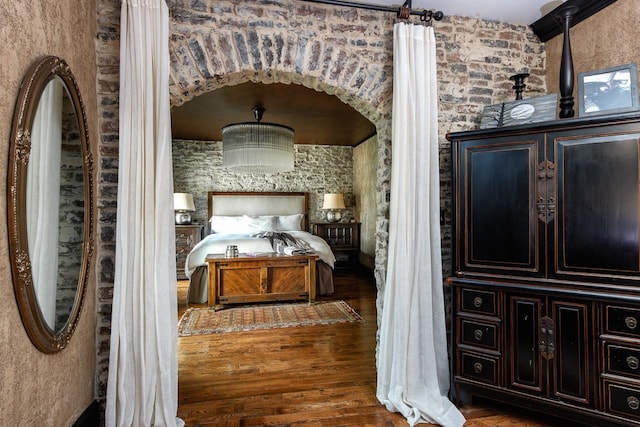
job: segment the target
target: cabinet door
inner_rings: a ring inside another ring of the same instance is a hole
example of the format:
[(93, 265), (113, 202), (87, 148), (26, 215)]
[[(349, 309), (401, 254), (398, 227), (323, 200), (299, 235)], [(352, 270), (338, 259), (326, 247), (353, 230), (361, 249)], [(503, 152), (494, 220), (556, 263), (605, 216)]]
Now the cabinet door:
[(509, 297), (509, 319), (510, 323), (507, 353), (509, 366), (509, 386), (524, 392), (539, 395), (543, 393), (543, 362), (540, 349), (541, 342), (540, 329), (540, 324), (543, 316), (544, 302), (542, 298), (513, 295)]
[(593, 386), (591, 374), (593, 367), (592, 355), (593, 355), (591, 338), (592, 334), (592, 327), (589, 322), (592, 317), (591, 304), (576, 302), (557, 301), (553, 300), (551, 304), (553, 323), (553, 333), (554, 337), (549, 339), (554, 346), (554, 351), (550, 355), (551, 364), (553, 372), (552, 379), (552, 393), (555, 398), (579, 404), (589, 405), (592, 400)]
[(522, 392), (539, 395), (586, 406), (592, 405), (594, 385), (590, 374), (593, 370), (593, 344), (591, 340), (592, 326), (588, 323), (592, 315), (591, 305), (587, 303), (557, 300), (542, 296), (510, 295), (509, 300), (510, 321), (508, 354), (509, 372), (509, 386)]
[(536, 184), (539, 159), (544, 158), (543, 135), (526, 135), (480, 140), (458, 141), (453, 145), (454, 167), (454, 189), (456, 244), (463, 246), (455, 248), (455, 261), (454, 271), (457, 276), (493, 275), (541, 276), (540, 255), (540, 228), (538, 224)]
[(621, 126), (608, 128), (599, 128), (568, 134), (551, 134), (549, 140), (548, 155), (553, 156), (557, 171), (557, 179), (555, 190), (557, 201), (555, 226), (548, 228), (555, 245), (549, 245), (553, 268), (549, 276), (574, 280), (604, 281), (635, 280), (640, 272), (640, 179), (638, 171), (640, 160), (640, 133), (625, 133)]

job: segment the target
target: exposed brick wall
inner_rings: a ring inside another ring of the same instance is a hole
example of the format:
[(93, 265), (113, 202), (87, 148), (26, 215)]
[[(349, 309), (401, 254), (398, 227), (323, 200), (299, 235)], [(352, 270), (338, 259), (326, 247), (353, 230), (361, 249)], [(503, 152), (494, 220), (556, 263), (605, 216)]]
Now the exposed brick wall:
[[(292, 0), (219, 1), (213, 0), (170, 0), (171, 105), (180, 105), (197, 95), (225, 86), (249, 81), (267, 83), (294, 83), (335, 95), (358, 111), (377, 126), (377, 172), (376, 277), (379, 288), (383, 290), (388, 237), (388, 205), (391, 156), (392, 35), (395, 14), (324, 5)], [(445, 274), (449, 274), (451, 259), (451, 179), (450, 148), (445, 136), (447, 132), (477, 128), (483, 105), (514, 99), (510, 75), (526, 70), (532, 75), (527, 81), (526, 97), (545, 94), (544, 47), (527, 26), (446, 16), (443, 21), (435, 23), (436, 30), (439, 89), (439, 123), (441, 175), (443, 261)], [(98, 398), (104, 398), (106, 386), (113, 274), (115, 213), (117, 192), (118, 110), (119, 0), (97, 0), (98, 31), (96, 44), (98, 55), (98, 90), (100, 114), (100, 179), (97, 205), (99, 218), (98, 271)]]
[(118, 164), (119, 141), (118, 132), (119, 68), (120, 10), (121, 0), (96, 0), (97, 20), (96, 48), (97, 54), (97, 87), (100, 139), (98, 145), (98, 160), (96, 164), (98, 171), (98, 185), (96, 205), (98, 224), (96, 242), (97, 298), (97, 346), (96, 399), (103, 401), (106, 397), (108, 371), (114, 275)]
[(78, 120), (70, 98), (65, 94), (63, 98), (60, 185), (58, 245), (58, 275), (56, 297), (56, 318), (54, 330), (58, 331), (63, 328), (73, 308), (78, 288), (78, 279), (81, 275), (83, 248), (84, 226), (84, 192), (86, 184), (83, 175), (83, 163), (80, 134), (78, 126)]

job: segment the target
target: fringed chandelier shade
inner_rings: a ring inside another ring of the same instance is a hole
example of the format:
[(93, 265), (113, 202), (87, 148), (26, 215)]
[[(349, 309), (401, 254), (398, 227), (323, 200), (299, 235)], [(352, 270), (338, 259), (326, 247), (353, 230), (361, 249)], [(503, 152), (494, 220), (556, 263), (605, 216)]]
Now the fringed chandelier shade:
[(222, 129), (223, 143), (223, 166), (240, 172), (251, 173), (275, 173), (289, 171), (294, 169), (294, 130), (286, 126), (269, 123), (261, 123), (262, 115), (265, 110), (256, 106), (253, 110), (257, 121), (227, 125)]

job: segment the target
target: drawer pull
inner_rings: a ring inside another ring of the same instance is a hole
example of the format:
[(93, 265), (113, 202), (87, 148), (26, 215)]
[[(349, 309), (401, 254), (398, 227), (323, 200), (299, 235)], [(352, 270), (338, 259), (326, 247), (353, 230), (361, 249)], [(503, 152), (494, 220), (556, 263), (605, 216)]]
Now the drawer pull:
[(482, 339), (483, 335), (483, 331), (479, 329), (476, 329), (474, 332), (474, 336), (476, 340), (480, 341)]
[(630, 356), (626, 358), (626, 361), (629, 368), (635, 370), (640, 366), (640, 362), (638, 358), (634, 356)]
[(625, 323), (629, 329), (634, 329), (636, 328), (638, 323), (636, 318), (631, 316), (625, 318)]
[(481, 307), (483, 303), (483, 299), (480, 297), (478, 296), (474, 298), (474, 305), (476, 308), (480, 308)]
[(475, 362), (473, 366), (474, 370), (476, 374), (480, 374), (482, 372), (483, 368), (483, 367), (482, 363), (478, 362)]
[(640, 401), (637, 397), (633, 396), (629, 396), (627, 399), (627, 403), (629, 408), (633, 410), (638, 410), (636, 409), (640, 408)]

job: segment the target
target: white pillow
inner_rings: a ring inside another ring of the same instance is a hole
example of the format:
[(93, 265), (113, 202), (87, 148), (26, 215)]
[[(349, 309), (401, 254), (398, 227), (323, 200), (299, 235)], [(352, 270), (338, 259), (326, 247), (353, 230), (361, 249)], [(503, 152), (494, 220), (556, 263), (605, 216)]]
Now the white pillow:
[(248, 234), (248, 220), (243, 216), (219, 216), (213, 215), (210, 219), (212, 233), (229, 234)]
[(276, 231), (276, 216), (257, 216), (253, 217), (244, 215), (245, 220), (250, 233), (255, 233), (263, 231)]
[(301, 231), (301, 223), (304, 216), (303, 214), (295, 214), (291, 215), (283, 215), (277, 217), (277, 231)]

